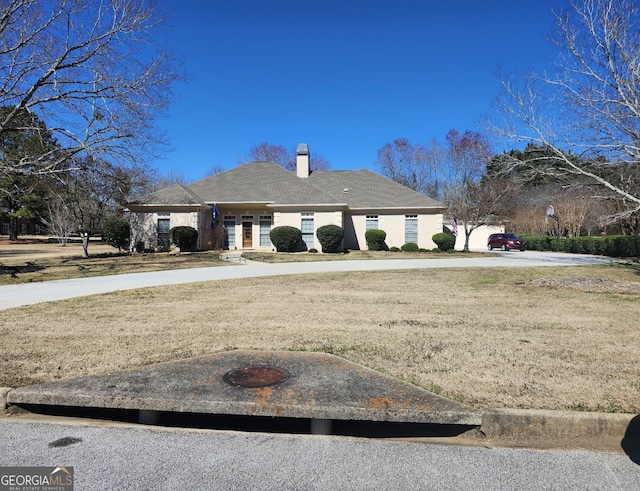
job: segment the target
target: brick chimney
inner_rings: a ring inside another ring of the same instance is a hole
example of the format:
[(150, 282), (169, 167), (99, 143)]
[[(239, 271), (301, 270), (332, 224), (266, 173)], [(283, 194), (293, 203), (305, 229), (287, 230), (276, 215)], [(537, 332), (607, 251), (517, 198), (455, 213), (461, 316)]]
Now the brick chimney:
[(300, 178), (308, 178), (310, 173), (310, 154), (309, 150), (308, 145), (304, 143), (300, 143), (297, 147), (296, 154), (296, 164), (297, 176)]

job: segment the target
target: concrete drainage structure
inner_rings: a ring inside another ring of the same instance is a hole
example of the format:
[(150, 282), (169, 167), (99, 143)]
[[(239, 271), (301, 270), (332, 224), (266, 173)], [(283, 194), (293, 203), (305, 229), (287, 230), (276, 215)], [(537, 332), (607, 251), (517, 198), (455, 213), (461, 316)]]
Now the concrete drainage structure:
[(11, 407), (42, 414), (69, 415), (164, 425), (300, 433), (404, 437), (462, 436), (485, 445), (545, 448), (597, 448), (613, 451), (640, 452), (640, 416), (624, 414), (583, 413), (556, 411), (494, 409), (479, 411), (336, 356), (324, 353), (238, 350), (108, 373), (34, 385), (15, 389), (0, 389), (0, 401)]

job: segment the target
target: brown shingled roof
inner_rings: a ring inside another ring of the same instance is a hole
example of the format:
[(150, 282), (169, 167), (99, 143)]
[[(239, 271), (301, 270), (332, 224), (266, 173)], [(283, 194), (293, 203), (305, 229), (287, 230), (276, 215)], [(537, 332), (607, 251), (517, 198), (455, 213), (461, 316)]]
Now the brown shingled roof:
[(347, 206), (351, 209), (442, 208), (442, 203), (416, 192), (367, 169), (352, 171), (313, 171), (308, 178), (298, 178), (295, 172), (289, 171), (273, 162), (251, 162), (225, 172), (213, 175), (187, 186), (176, 185), (160, 190), (138, 203), (150, 205), (154, 204), (239, 203), (267, 203), (273, 206), (316, 205), (326, 205)]
[(162, 189), (161, 189), (135, 202), (129, 203), (132, 205), (141, 204), (152, 205), (205, 205), (205, 200), (198, 195), (190, 188), (181, 184), (176, 184)]

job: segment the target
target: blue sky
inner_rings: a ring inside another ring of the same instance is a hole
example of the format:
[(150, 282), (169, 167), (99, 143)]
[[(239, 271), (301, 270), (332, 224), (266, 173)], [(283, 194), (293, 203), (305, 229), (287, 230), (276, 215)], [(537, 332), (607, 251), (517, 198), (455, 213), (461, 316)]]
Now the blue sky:
[(311, 152), (324, 156), (334, 170), (372, 168), (379, 148), (401, 136), (414, 143), (426, 143), (435, 138), (442, 140), (449, 129), (480, 131), (482, 116), (491, 113), (491, 103), (500, 90), (494, 74), (499, 67), (508, 72), (542, 67), (553, 58), (555, 50), (547, 40), (554, 27), (549, 5), (564, 5), (563, 0), (461, 0), (453, 2), (438, 0), (296, 0), (160, 0), (172, 15), (166, 43), (171, 50), (186, 56), (190, 81), (176, 86), (177, 101), (159, 127), (168, 134), (173, 150), (152, 164), (166, 174), (172, 169), (189, 180), (204, 178), (216, 167), (226, 170), (243, 163), (251, 145), (267, 142), (293, 148), (302, 141), (308, 144)]

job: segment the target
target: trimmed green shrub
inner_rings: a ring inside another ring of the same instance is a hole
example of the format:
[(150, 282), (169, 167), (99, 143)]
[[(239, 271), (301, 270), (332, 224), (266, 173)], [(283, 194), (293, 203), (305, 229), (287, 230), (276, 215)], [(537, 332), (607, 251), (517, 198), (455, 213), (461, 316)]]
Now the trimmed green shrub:
[(312, 248), (307, 251), (310, 253), (314, 253), (312, 254), (318, 253), (318, 250), (316, 248)]
[(326, 225), (318, 228), (316, 234), (317, 237), (322, 247), (322, 251), (325, 253), (333, 253), (342, 252), (342, 246), (344, 235), (344, 230), (340, 227), (336, 225)]
[(549, 236), (537, 236), (521, 235), (520, 237), (526, 241), (526, 248), (529, 250), (545, 251), (556, 250), (556, 238)]
[(401, 250), (407, 252), (418, 252), (419, 248), (418, 245), (412, 242), (408, 242), (401, 246)]
[(299, 249), (302, 241), (302, 233), (300, 229), (290, 226), (280, 226), (273, 228), (270, 232), (270, 238), (272, 243), (278, 252), (294, 252)]
[(386, 232), (382, 230), (376, 229), (370, 229), (365, 232), (365, 236), (368, 250), (373, 251), (378, 251), (386, 249), (385, 241), (386, 237)]
[(197, 244), (198, 232), (195, 228), (188, 226), (178, 226), (170, 229), (169, 232), (169, 237), (172, 243), (178, 247), (179, 247), (180, 251), (186, 251), (193, 250)]
[(135, 250), (136, 252), (141, 254), (145, 252), (146, 246), (145, 248), (145, 243), (142, 241), (138, 241), (135, 245)]
[(390, 246), (389, 252), (401, 252), (401, 249), (396, 246), (392, 246), (391, 248)]
[(103, 240), (120, 251), (129, 249), (130, 241), (130, 225), (129, 220), (122, 218), (111, 218), (105, 223), (103, 231)]
[[(571, 238), (561, 238), (560, 243), (560, 250), (572, 253), (595, 254), (621, 258), (626, 257), (640, 257), (640, 236), (634, 235), (627, 236), (613, 236), (601, 237), (583, 236)], [(550, 236), (521, 236), (527, 243), (527, 249), (531, 250), (548, 251), (555, 251), (557, 247), (557, 238)]]
[(447, 251), (455, 248), (456, 237), (454, 235), (447, 233), (439, 233), (432, 236), (432, 240), (438, 247), (442, 251)]
[(611, 255), (615, 257), (636, 257), (640, 256), (640, 236), (634, 235), (628, 236), (616, 236), (612, 237), (613, 246)]

